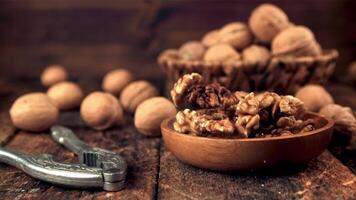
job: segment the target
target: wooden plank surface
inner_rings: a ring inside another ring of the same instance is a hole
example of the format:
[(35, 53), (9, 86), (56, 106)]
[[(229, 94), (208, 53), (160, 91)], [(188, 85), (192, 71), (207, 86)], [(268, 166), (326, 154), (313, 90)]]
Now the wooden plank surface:
[[(36, 180), (28, 176), (19, 170), (0, 163), (0, 199), (235, 199), (239, 198), (256, 199), (288, 199), (292, 198), (299, 199), (354, 199), (356, 195), (356, 183), (355, 170), (356, 162), (354, 154), (346, 154), (341, 147), (330, 147), (331, 155), (327, 150), (319, 158), (311, 162), (307, 167), (295, 170), (287, 169), (281, 169), (279, 173), (273, 172), (266, 174), (227, 174), (198, 169), (181, 163), (169, 152), (165, 149), (160, 138), (147, 138), (139, 134), (133, 126), (132, 116), (126, 115), (126, 126), (113, 128), (103, 132), (97, 132), (90, 129), (81, 121), (78, 111), (61, 112), (59, 123), (72, 128), (80, 138), (91, 145), (108, 149), (120, 153), (127, 161), (129, 165), (128, 182), (125, 190), (118, 192), (107, 192), (95, 190), (79, 190), (60, 187)], [(0, 145), (15, 149), (34, 155), (42, 153), (48, 153), (53, 154), (56, 160), (66, 162), (77, 162), (77, 157), (71, 152), (54, 142), (47, 133), (28, 133), (24, 131), (16, 132), (10, 121), (7, 111), (12, 100), (21, 93), (32, 91), (45, 91), (36, 79), (12, 80), (10, 86), (0, 90), (0, 94), (7, 94), (0, 97), (0, 101), (3, 105), (0, 116)], [(355, 93), (352, 88), (338, 85), (331, 85), (327, 88), (335, 97), (336, 102), (355, 108), (354, 101)], [(85, 94), (100, 88), (100, 78), (75, 80), (84, 88)], [(162, 85), (161, 80), (157, 80), (157, 85)]]
[(0, 126), (0, 146), (8, 142), (15, 133), (15, 128), (11, 125), (11, 121), (8, 113), (4, 112), (2, 113), (0, 113), (0, 121), (1, 125)]
[(176, 159), (171, 153), (162, 148), (162, 154), (160, 164), (160, 169), (158, 199), (175, 199), (179, 200), (188, 199), (283, 199), (352, 199), (356, 197), (356, 177), (351, 171), (335, 158), (327, 151), (310, 163), (306, 168), (299, 171), (290, 171), (290, 169), (281, 169), (277, 174), (263, 175), (225, 174), (203, 170), (183, 164)]
[[(59, 124), (65, 125), (71, 127), (74, 125), (78, 125), (75, 129), (77, 136), (90, 145), (107, 149), (119, 153), (128, 163), (128, 171), (126, 187), (124, 190), (117, 192), (106, 192), (98, 190), (91, 191), (87, 190), (66, 189), (33, 179), (15, 168), (1, 164), (0, 167), (0, 199), (75, 199), (79, 198), (88, 199), (153, 199), (155, 196), (159, 157), (159, 146), (160, 142), (158, 138), (148, 139), (143, 137), (134, 130), (132, 126), (119, 127), (103, 132), (96, 132), (92, 130), (81, 127), (82, 123), (78, 120), (80, 115), (76, 112), (64, 113)], [(45, 153), (53, 154), (56, 160), (66, 162), (77, 162), (77, 157), (71, 152), (53, 141), (50, 137), (48, 133), (29, 133), (21, 131), (5, 146), (14, 149), (34, 155)], [(128, 124), (133, 124), (129, 120)]]

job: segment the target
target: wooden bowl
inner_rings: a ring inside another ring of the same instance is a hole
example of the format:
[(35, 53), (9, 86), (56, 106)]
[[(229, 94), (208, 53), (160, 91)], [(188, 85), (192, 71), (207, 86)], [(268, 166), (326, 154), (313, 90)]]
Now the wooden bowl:
[(315, 119), (316, 123), (316, 130), (290, 136), (284, 136), (265, 138), (231, 139), (217, 138), (211, 138), (188, 135), (177, 132), (173, 129), (174, 118), (167, 119), (161, 123), (161, 129), (166, 148), (174, 154), (180, 161), (201, 168), (222, 171), (251, 171), (269, 168), (278, 164), (289, 164), (296, 165), (305, 164), (322, 153), (327, 147), (331, 139), (332, 133), (333, 121), (315, 113), (308, 113), (306, 117)]

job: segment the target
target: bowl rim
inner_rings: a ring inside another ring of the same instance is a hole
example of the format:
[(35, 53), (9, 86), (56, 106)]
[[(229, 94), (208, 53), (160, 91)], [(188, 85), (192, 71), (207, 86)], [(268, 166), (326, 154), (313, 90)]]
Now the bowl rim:
[(220, 138), (216, 137), (216, 138), (197, 136), (187, 134), (179, 133), (173, 129), (168, 126), (172, 124), (172, 120), (174, 120), (174, 117), (171, 117), (164, 120), (161, 124), (161, 130), (163, 136), (163, 132), (169, 132), (169, 134), (172, 134), (177, 135), (181, 137), (185, 137), (205, 141), (220, 141), (225, 142), (223, 141), (229, 142), (227, 141), (233, 142), (231, 141), (240, 142), (253, 142), (270, 141), (285, 140), (299, 138), (305, 137), (321, 133), (330, 129), (334, 126), (334, 122), (332, 119), (316, 113), (314, 112), (307, 112), (308, 115), (314, 115), (312, 116), (321, 118), (326, 121), (326, 124), (320, 128), (316, 129), (315, 130), (297, 134), (292, 135), (282, 136), (263, 138)]

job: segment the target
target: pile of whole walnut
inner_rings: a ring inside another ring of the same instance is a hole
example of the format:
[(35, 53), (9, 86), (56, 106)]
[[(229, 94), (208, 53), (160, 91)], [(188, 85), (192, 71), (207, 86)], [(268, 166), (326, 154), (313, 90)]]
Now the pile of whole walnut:
[(281, 96), (272, 92), (266, 92), (258, 94), (241, 92), (232, 92), (217, 83), (207, 84), (203, 80), (202, 76), (196, 73), (185, 75), (178, 80), (171, 91), (171, 96), (174, 104), (180, 108), (185, 108), (177, 113), (175, 121), (173, 125), (175, 130), (179, 132), (201, 136), (222, 137), (241, 137), (245, 138), (262, 137), (269, 137), (285, 135), (290, 135), (310, 131), (315, 129), (313, 119), (305, 119), (306, 110), (303, 105), (303, 102), (292, 96)]
[(121, 125), (125, 123), (124, 111), (130, 114), (134, 114), (134, 123), (137, 130), (141, 133), (148, 136), (155, 136), (160, 135), (160, 124), (165, 118), (173, 117), (176, 113), (176, 109), (170, 100), (163, 97), (159, 97), (159, 92), (152, 84), (144, 80), (135, 80), (132, 74), (128, 71), (124, 69), (116, 69), (109, 72), (103, 77), (102, 86), (103, 91), (92, 91), (86, 95), (78, 84), (74, 82), (68, 81), (68, 75), (67, 71), (63, 66), (57, 65), (50, 65), (42, 72), (41, 79), (42, 86), (49, 87), (46, 93), (42, 92), (34, 92), (23, 95), (17, 98), (14, 102), (10, 110), (10, 116), (14, 126), (21, 129), (34, 132), (38, 132), (47, 130), (57, 122), (61, 111), (72, 110), (76, 109), (80, 107), (80, 112), (81, 118), (86, 125), (96, 130), (104, 130), (117, 125)]
[(242, 62), (247, 66), (265, 66), (269, 60), (271, 56), (290, 56), (294, 57), (313, 56), (317, 56), (322, 54), (322, 50), (319, 44), (316, 40), (313, 33), (309, 28), (300, 25), (296, 25), (290, 21), (287, 15), (283, 10), (276, 6), (271, 4), (262, 4), (253, 10), (250, 16), (247, 24), (242, 22), (231, 22), (219, 29), (211, 31), (204, 35), (200, 41), (189, 41), (182, 45), (178, 51), (179, 58), (183, 60), (193, 61), (202, 60), (207, 62), (222, 63), (227, 65), (230, 63)]

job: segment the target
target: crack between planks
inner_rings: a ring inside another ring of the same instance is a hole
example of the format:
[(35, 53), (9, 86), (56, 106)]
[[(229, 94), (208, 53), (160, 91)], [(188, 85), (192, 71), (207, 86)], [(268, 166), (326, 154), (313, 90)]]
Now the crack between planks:
[(157, 158), (158, 156), (157, 166), (158, 164), (157, 168), (155, 184), (153, 199), (158, 199), (159, 186), (160, 170), (161, 165), (160, 167), (161, 154), (162, 140), (163, 139), (160, 139), (158, 145), (158, 154)]
[(20, 129), (16, 129), (16, 127), (13, 132), (13, 134), (11, 134), (4, 140), (0, 143), (0, 147), (4, 147), (17, 135), (20, 131)]

